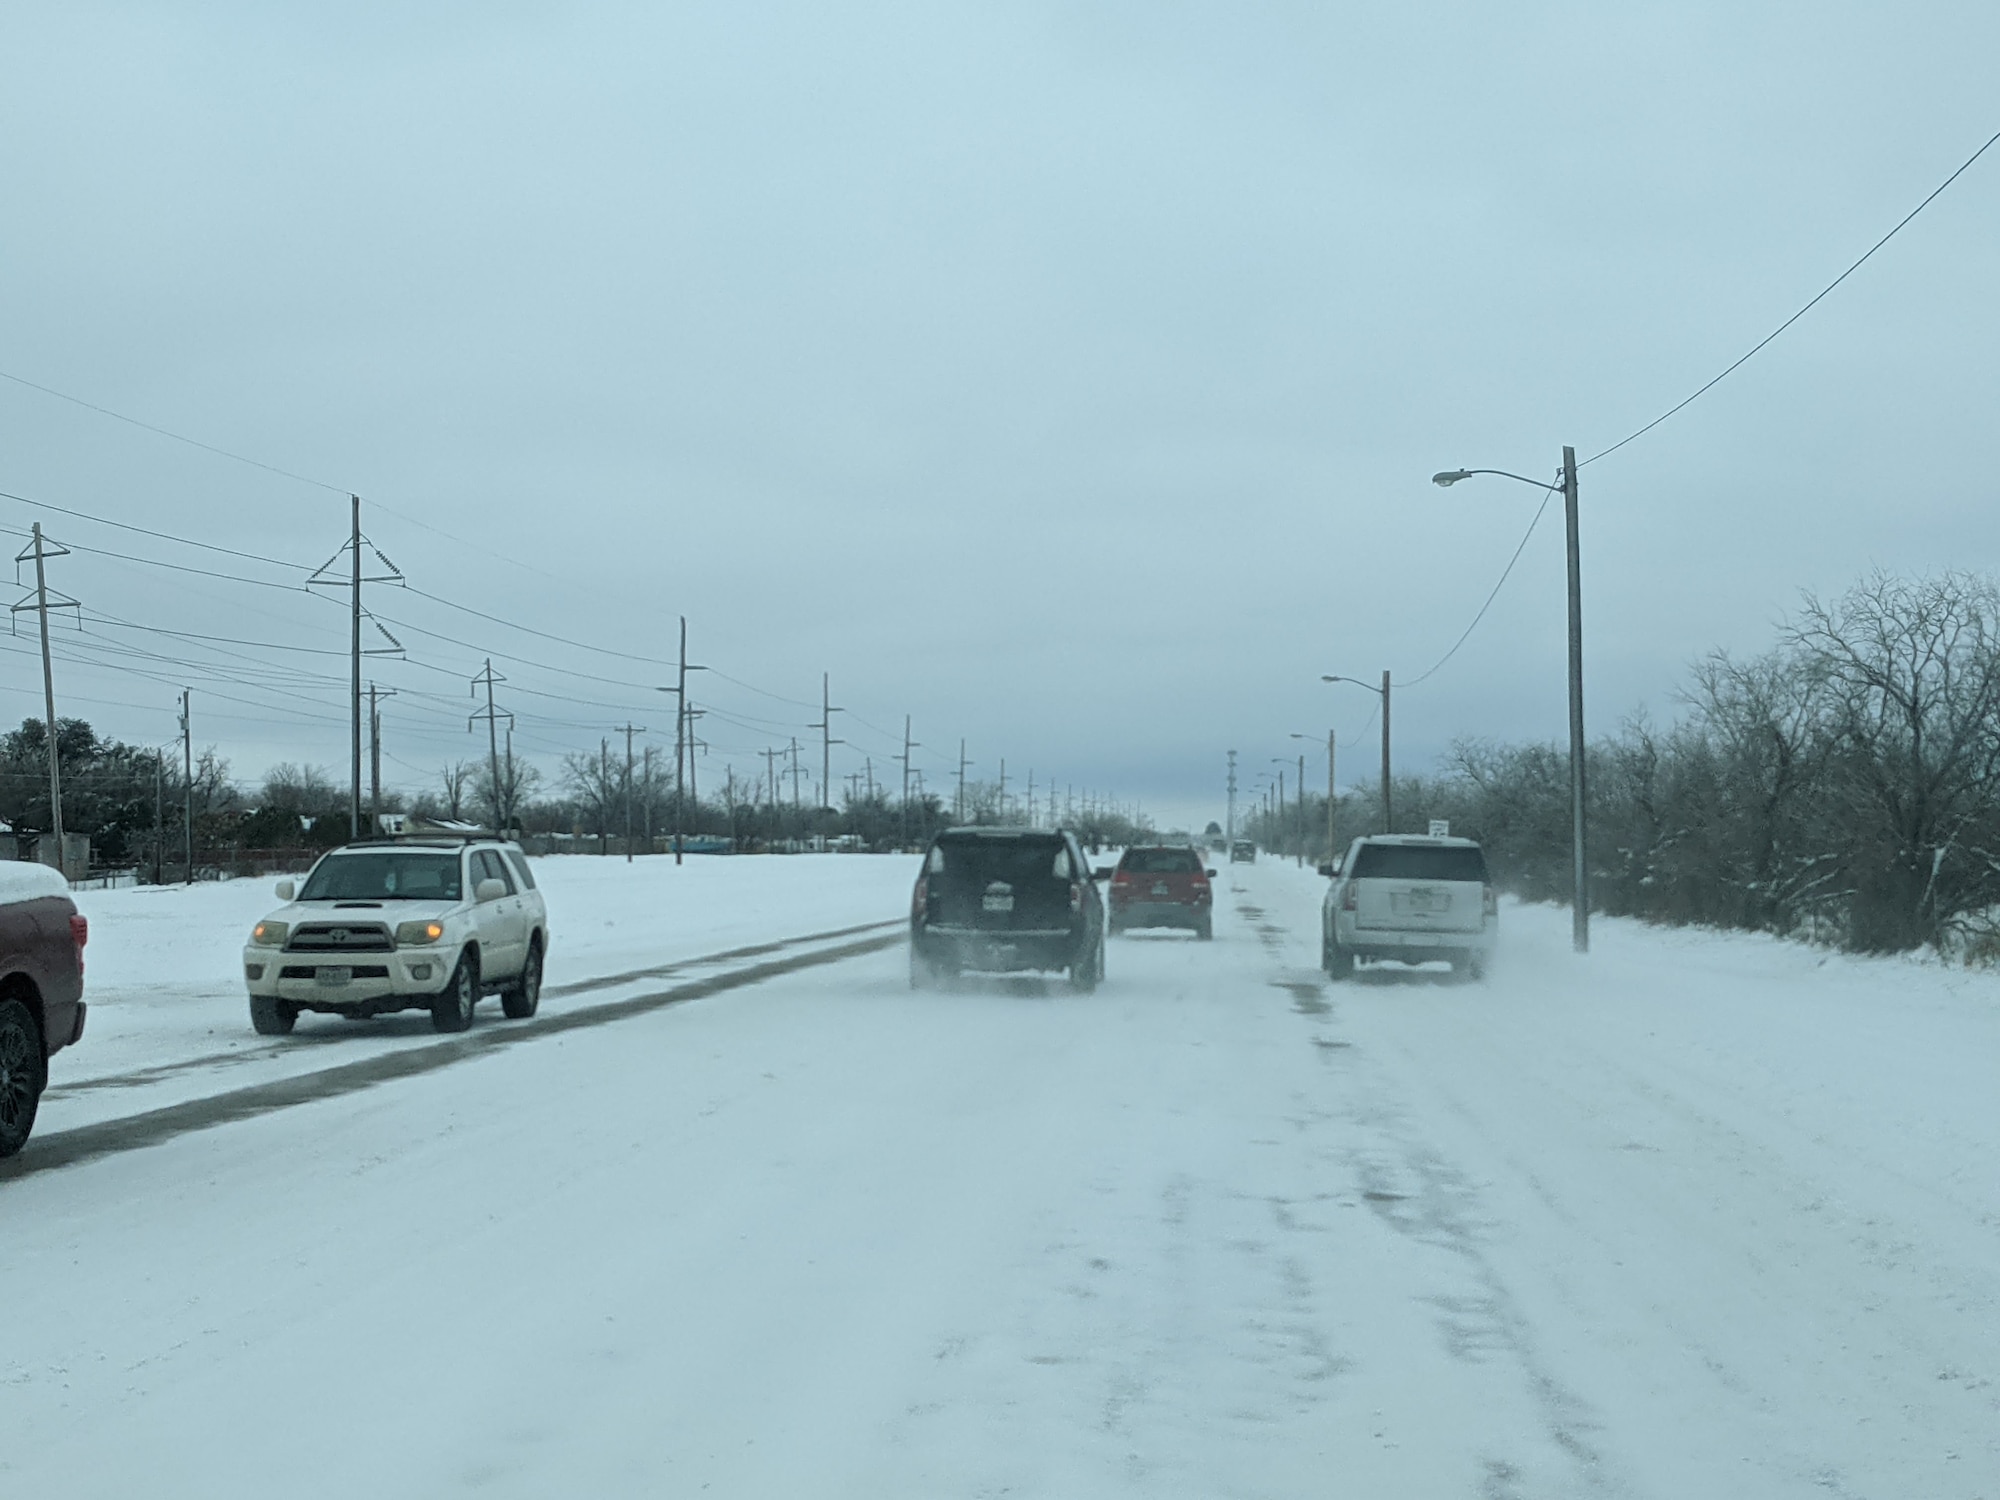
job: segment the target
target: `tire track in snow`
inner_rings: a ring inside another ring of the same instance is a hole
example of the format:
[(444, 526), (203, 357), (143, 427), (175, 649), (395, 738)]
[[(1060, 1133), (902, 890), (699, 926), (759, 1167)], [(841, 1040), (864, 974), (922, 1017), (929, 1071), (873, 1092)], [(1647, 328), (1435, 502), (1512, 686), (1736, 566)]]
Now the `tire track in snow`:
[(0, 1183), (103, 1156), (158, 1145), (185, 1134), (371, 1088), (379, 1084), (431, 1072), (498, 1049), (580, 1029), (604, 1025), (814, 967), (884, 950), (907, 941), (900, 918), (892, 924), (900, 930), (757, 964), (673, 986), (664, 990), (539, 1017), (533, 1025), (493, 1027), (139, 1113), (33, 1139), (20, 1155), (0, 1164)]
[[(810, 943), (827, 941), (904, 926), (904, 919), (897, 918), (769, 941), (628, 971), (543, 987), (542, 999), (560, 998), (614, 988), (646, 979), (665, 978), (694, 969), (775, 953)], [(322, 1044), (298, 1038), (255, 1049), (214, 1052), (120, 1073), (82, 1078), (49, 1087), (43, 1094), (44, 1102), (109, 1090), (145, 1087), (188, 1071), (237, 1066), (294, 1053), (306, 1045), (338, 1046), (349, 1039), (330, 1035)]]

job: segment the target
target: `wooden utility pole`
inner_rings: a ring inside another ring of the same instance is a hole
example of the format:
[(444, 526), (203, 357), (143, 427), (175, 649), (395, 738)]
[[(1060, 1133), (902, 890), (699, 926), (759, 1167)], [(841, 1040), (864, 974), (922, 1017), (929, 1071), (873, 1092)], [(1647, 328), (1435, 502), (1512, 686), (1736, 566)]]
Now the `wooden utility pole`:
[(957, 784), (954, 821), (959, 824), (963, 824), (965, 820), (965, 778), (969, 762), (966, 755), (966, 742), (962, 737), (957, 770)]
[(53, 692), (52, 660), (48, 618), (50, 608), (77, 608), (77, 601), (60, 594), (51, 599), (45, 571), (45, 559), (69, 555), (68, 550), (45, 537), (39, 522), (32, 525), (31, 545), (16, 556), (17, 563), (32, 559), (35, 566), (35, 591), (31, 597), (11, 607), (15, 614), (31, 610), (37, 613), (45, 695), (46, 746), (51, 803), (51, 831), (55, 853), (54, 868), (65, 870), (58, 723)]
[(624, 839), (628, 865), (633, 861), (633, 807), (634, 735), (646, 732), (646, 728), (629, 723), (619, 729), (626, 736), (627, 748), (624, 771), (623, 792), (625, 830)]
[(1330, 728), (1327, 741), (1328, 764), (1327, 809), (1328, 862), (1333, 863), (1340, 858), (1337, 844), (1335, 840), (1336, 794), (1335, 764), (1336, 750), (1336, 735)]
[(1298, 848), (1296, 864), (1302, 868), (1307, 836), (1306, 809), (1304, 799), (1304, 784), (1305, 758), (1302, 752), (1297, 760), (1298, 776), (1297, 784), (1298, 792), (1297, 804), (1298, 822)]
[(1393, 833), (1391, 762), (1391, 674), (1386, 668), (1381, 675), (1381, 775), (1384, 833)]
[(1581, 954), (1589, 952), (1589, 913), (1590, 899), (1587, 854), (1586, 750), (1583, 701), (1583, 673), (1577, 464), (1574, 447), (1563, 447), (1563, 486), (1565, 503), (1568, 605), (1568, 670), (1569, 682), (1573, 889), (1573, 950)]
[(184, 820), (186, 875), (189, 886), (194, 880), (193, 784), (191, 746), (191, 690), (183, 689), (180, 718), (184, 760)]

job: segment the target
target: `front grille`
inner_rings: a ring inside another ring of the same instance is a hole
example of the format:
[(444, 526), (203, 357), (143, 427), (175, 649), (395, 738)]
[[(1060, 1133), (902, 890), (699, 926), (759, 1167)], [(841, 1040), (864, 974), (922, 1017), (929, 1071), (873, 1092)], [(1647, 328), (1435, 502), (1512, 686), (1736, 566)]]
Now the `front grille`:
[[(385, 965), (355, 965), (347, 968), (353, 979), (385, 979), (389, 977), (389, 968)], [(318, 970), (316, 966), (306, 965), (288, 965), (281, 968), (278, 978), (288, 980), (314, 980), (317, 976)]]
[(287, 951), (333, 953), (394, 951), (394, 941), (387, 927), (379, 924), (310, 923), (295, 929), (287, 945)]

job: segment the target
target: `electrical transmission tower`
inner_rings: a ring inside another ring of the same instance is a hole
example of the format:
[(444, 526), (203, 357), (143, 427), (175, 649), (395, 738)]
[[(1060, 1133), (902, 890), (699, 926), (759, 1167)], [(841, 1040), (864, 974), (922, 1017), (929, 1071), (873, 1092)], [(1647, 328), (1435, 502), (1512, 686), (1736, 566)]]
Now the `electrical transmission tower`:
[[(364, 535), (361, 528), (361, 503), (358, 495), (351, 495), (351, 534), (333, 556), (306, 580), (307, 587), (340, 587), (350, 589), (351, 725), (351, 761), (350, 836), (360, 837), (362, 798), (362, 659), (364, 655), (404, 655), (404, 647), (362, 607), (364, 583), (405, 583), (403, 573)], [(389, 643), (386, 647), (363, 648), (363, 618)], [(387, 572), (369, 575), (364, 568), (364, 548)], [(338, 565), (347, 557), (349, 565), (344, 575)]]
[(645, 727), (632, 725), (628, 720), (628, 724), (617, 729), (626, 737), (626, 752), (623, 787), (623, 795), (625, 818), (625, 844), (628, 865), (633, 861), (633, 807), (634, 735), (647, 732)]
[(511, 732), (514, 716), (510, 711), (496, 709), (494, 687), (508, 679), (493, 670), (491, 660), (487, 657), (482, 673), (471, 679), (472, 693), (476, 697), (481, 687), (485, 688), (486, 706), (468, 717), (468, 732), (481, 720), (488, 724), (491, 787), (495, 821), (494, 832), (504, 836), (508, 824), (509, 809), (501, 775), (498, 742), (498, 726), (501, 719), (505, 718)]
[(383, 689), (371, 682), (367, 689), (369, 704), (370, 790), (371, 834), (379, 834), (381, 830), (381, 719), (379, 705), (381, 699), (397, 695), (393, 689)]
[(910, 841), (909, 818), (910, 807), (911, 751), (921, 745), (911, 739), (911, 717), (906, 714), (902, 753), (900, 757), (902, 773), (902, 786), (900, 832), (900, 843), (906, 846)]
[(14, 616), (31, 609), (38, 615), (40, 646), (45, 695), (47, 752), (51, 805), (51, 832), (54, 840), (55, 868), (64, 870), (64, 844), (57, 717), (53, 689), (52, 664), (48, 617), (50, 609), (72, 608), (80, 611), (80, 602), (60, 593), (52, 596), (47, 584), (45, 560), (68, 555), (68, 550), (44, 537), (39, 521), (33, 524), (31, 545), (16, 556), (18, 580), (18, 564), (32, 559), (35, 567), (34, 593), (12, 606)]
[(846, 744), (844, 740), (835, 739), (830, 736), (831, 714), (845, 710), (830, 704), (829, 674), (823, 673), (822, 720), (806, 727), (820, 729), (822, 736), (822, 764), (821, 797), (822, 804), (831, 799), (830, 770), (830, 747), (834, 743)]

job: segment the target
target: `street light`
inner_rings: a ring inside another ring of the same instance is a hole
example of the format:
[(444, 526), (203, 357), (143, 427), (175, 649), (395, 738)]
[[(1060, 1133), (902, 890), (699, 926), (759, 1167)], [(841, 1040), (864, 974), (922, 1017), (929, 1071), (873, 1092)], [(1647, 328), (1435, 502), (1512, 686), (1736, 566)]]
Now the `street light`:
[(1379, 688), (1372, 684), (1353, 678), (1323, 673), (1322, 681), (1329, 683), (1349, 683), (1378, 694), (1381, 700), (1381, 791), (1383, 814), (1383, 833), (1393, 833), (1390, 743), (1391, 676), (1389, 670), (1383, 670)]
[[(1577, 466), (1573, 447), (1564, 446), (1559, 481), (1564, 497), (1566, 521), (1568, 607), (1568, 655), (1572, 824), (1573, 902), (1573, 948), (1577, 953), (1589, 952), (1589, 891), (1587, 857), (1585, 744), (1582, 673), (1582, 641)], [(1463, 469), (1438, 472), (1432, 482), (1443, 488), (1475, 475), (1488, 474), (1516, 480), (1547, 492), (1557, 486), (1506, 471), (1490, 469)]]
[[(1336, 861), (1339, 857), (1335, 837), (1336, 786), (1335, 782), (1336, 742), (1335, 732), (1330, 727), (1327, 736), (1328, 773), (1327, 779), (1326, 810), (1328, 852), (1328, 862)], [(1306, 735), (1294, 733), (1290, 736), (1295, 739), (1308, 739)], [(1303, 784), (1303, 765), (1301, 765), (1301, 788)]]

